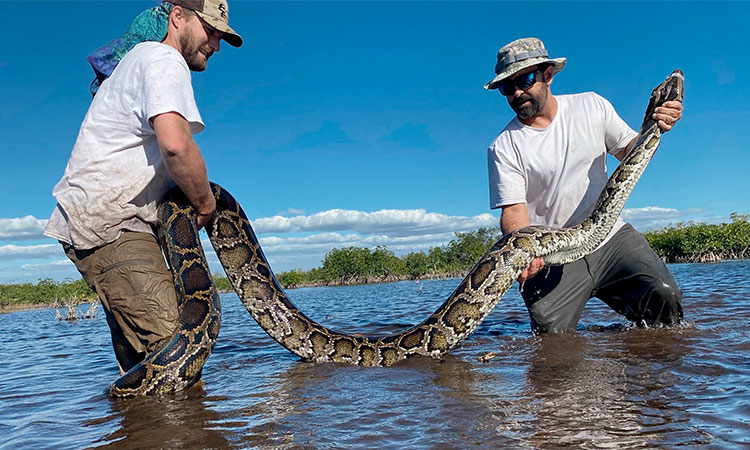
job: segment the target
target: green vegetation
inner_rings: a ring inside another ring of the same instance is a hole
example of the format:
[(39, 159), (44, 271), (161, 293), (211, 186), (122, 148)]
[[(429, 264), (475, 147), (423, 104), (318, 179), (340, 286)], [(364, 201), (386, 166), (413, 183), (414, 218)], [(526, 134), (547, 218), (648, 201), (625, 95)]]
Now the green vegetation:
[(98, 298), (83, 279), (76, 280), (68, 279), (60, 283), (48, 278), (38, 280), (37, 284), (27, 283), (0, 285), (0, 310), (4, 310), (27, 305), (42, 304), (52, 304), (56, 302), (60, 304), (76, 304)]
[(232, 291), (233, 289), (230, 282), (227, 277), (219, 274), (213, 274), (212, 276), (216, 289), (220, 292)]
[[(97, 296), (89, 287), (83, 279), (74, 280), (68, 279), (61, 282), (56, 282), (49, 278), (43, 278), (36, 283), (0, 284), (0, 311), (6, 311), (25, 308), (35, 305), (62, 305), (71, 306), (96, 300)], [(220, 291), (227, 291), (232, 290), (229, 280), (223, 276), (216, 274), (213, 276), (216, 288)]]
[[(451, 276), (463, 276), (501, 235), (499, 228), (482, 228), (468, 233), (456, 233), (456, 237), (444, 246), (431, 248), (425, 252), (409, 253), (399, 258), (384, 246), (379, 246), (374, 249), (351, 247), (339, 249), (335, 248), (325, 255), (322, 266), (308, 271), (297, 270), (279, 273), (276, 278), (286, 288), (305, 286), (353, 284)], [(682, 223), (672, 227), (644, 233), (646, 239), (659, 256), (667, 262), (712, 262), (724, 259), (741, 259), (750, 258), (750, 215), (731, 213), (731, 222), (714, 225), (699, 223)], [(0, 311), (22, 306), (38, 304), (76, 304), (93, 300), (96, 296), (83, 280), (68, 279), (58, 283), (46, 277), (35, 284), (29, 283), (0, 285)], [(213, 274), (214, 282), (219, 291), (232, 291), (229, 280), (223, 275)]]
[(481, 228), (475, 231), (464, 233), (456, 233), (456, 239), (441, 247), (432, 247), (426, 252), (409, 253), (399, 258), (385, 247), (379, 246), (374, 249), (351, 247), (340, 249), (335, 248), (325, 255), (322, 267), (312, 269), (308, 271), (296, 270), (277, 274), (277, 280), (286, 288), (301, 286), (351, 284), (392, 281), (411, 279), (450, 276), (461, 276), (468, 271), (492, 244), (502, 236), (499, 228)]
[(750, 257), (750, 215), (745, 214), (731, 213), (731, 223), (726, 223), (710, 225), (703, 223), (680, 223), (675, 226), (656, 231), (643, 233), (645, 237), (655, 252), (667, 262), (715, 262), (724, 259), (744, 259)]

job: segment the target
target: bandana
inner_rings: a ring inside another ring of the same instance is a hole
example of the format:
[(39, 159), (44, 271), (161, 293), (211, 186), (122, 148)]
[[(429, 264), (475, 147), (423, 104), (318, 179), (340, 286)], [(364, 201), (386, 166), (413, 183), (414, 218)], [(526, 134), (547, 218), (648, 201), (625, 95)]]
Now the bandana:
[(139, 43), (149, 41), (161, 41), (167, 33), (167, 27), (168, 17), (173, 7), (171, 3), (164, 2), (157, 6), (148, 9), (139, 14), (132, 22), (124, 34), (92, 52), (86, 59), (92, 67), (96, 76), (90, 86), (91, 95), (95, 95), (102, 82), (110, 76), (119, 62), (129, 50)]

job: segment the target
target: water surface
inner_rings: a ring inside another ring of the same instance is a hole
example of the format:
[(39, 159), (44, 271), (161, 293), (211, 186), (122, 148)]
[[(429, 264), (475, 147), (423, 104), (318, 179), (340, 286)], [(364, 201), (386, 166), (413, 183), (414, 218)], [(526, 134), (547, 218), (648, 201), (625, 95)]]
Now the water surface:
[[(102, 392), (118, 375), (102, 310), (92, 320), (56, 321), (54, 309), (0, 314), (2, 361), (0, 368), (0, 448), (366, 448), (605, 448), (682, 447), (737, 448), (750, 446), (750, 326), (750, 260), (712, 264), (682, 264), (669, 266), (684, 292), (685, 325), (671, 328), (635, 329), (597, 300), (591, 299), (577, 331), (536, 337), (531, 334), (522, 301), (515, 285), (479, 329), (442, 361), (418, 357), (389, 368), (365, 368), (329, 363), (304, 363), (273, 341), (254, 322), (234, 294), (223, 294), (224, 316), (218, 343), (204, 368), (203, 385), (169, 397), (111, 401)], [(362, 286), (289, 290), (289, 296), (307, 315), (333, 329), (368, 334), (392, 333), (418, 323), (441, 304), (459, 282), (455, 279)], [(497, 356), (482, 363), (478, 359), (490, 352)]]

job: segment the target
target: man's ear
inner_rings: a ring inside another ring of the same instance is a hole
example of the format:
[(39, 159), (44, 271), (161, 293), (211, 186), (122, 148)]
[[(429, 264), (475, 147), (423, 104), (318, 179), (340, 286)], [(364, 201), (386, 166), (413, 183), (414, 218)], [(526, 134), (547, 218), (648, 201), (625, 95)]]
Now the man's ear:
[(550, 65), (545, 69), (544, 74), (544, 79), (547, 84), (550, 85), (553, 79), (555, 74), (554, 71), (554, 66)]
[(173, 9), (169, 15), (169, 20), (170, 24), (176, 28), (180, 28), (185, 20), (185, 16), (183, 10), (181, 6), (174, 6)]

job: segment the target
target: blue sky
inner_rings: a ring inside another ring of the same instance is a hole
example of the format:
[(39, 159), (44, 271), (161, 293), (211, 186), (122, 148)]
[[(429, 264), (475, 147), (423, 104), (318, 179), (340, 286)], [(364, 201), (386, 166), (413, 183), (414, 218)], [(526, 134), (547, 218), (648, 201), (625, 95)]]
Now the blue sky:
[[(628, 201), (623, 216), (641, 231), (689, 220), (712, 222), (728, 221), (730, 212), (750, 213), (750, 158), (747, 145), (748, 99), (750, 2), (459, 2), (257, 2), (230, 0), (230, 23), (246, 41), (239, 50), (224, 44), (203, 73), (192, 75), (196, 99), (207, 128), (196, 137), (208, 165), (210, 178), (233, 193), (254, 223), (275, 272), (319, 266), (324, 254), (333, 247), (385, 245), (399, 255), (447, 243), (454, 233), (497, 224), (499, 212), (488, 210), (486, 147), (513, 116), (504, 98), (481, 87), (492, 78), (496, 52), (506, 42), (531, 35), (543, 39), (553, 57), (568, 57), (568, 64), (551, 85), (553, 94), (595, 91), (607, 98), (627, 123), (638, 129), (651, 89), (677, 67), (687, 75), (684, 118), (662, 141), (661, 148)], [(55, 204), (50, 192), (62, 174), (90, 99), (87, 88), (94, 75), (84, 58), (92, 51), (122, 33), (139, 12), (157, 3), (151, 0), (119, 2), (0, 2), (7, 44), (0, 56), (0, 97), (3, 103), (0, 125), (0, 283), (79, 276), (56, 242), (40, 234)]]

